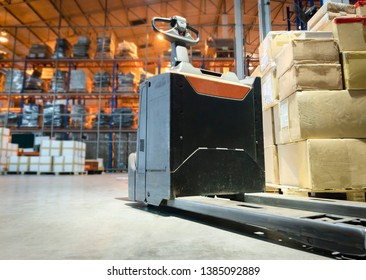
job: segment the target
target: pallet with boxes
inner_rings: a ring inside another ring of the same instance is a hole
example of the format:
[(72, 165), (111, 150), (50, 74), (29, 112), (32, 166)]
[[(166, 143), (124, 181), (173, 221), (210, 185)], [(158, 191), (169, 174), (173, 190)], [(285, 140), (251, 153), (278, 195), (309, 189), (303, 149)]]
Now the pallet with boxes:
[(43, 140), (40, 146), (40, 156), (33, 156), (29, 157), (25, 156), (14, 156), (10, 157), (7, 170), (9, 174), (15, 173), (16, 174), (53, 174), (57, 175), (62, 174), (72, 174), (74, 175), (85, 174), (85, 150), (86, 146), (84, 142), (72, 141)]
[(18, 144), (14, 144), (9, 142), (10, 134), (10, 130), (7, 128), (0, 127), (0, 172), (6, 172), (9, 164), (9, 161), (12, 156), (17, 156), (18, 152)]
[[(267, 46), (267, 55), (263, 53), (262, 80), (263, 122), (266, 177), (266, 181), (270, 191), (278, 190), (284, 194), (324, 197), (337, 193), (345, 194), (346, 199), (365, 201), (366, 183), (366, 117), (364, 110), (366, 103), (366, 44), (364, 38), (366, 23), (366, 18), (360, 8), (364, 9), (365, 3), (363, 1), (355, 5), (328, 3), (315, 15), (313, 21), (318, 20), (317, 24), (318, 30), (329, 30), (328, 21), (320, 21), (327, 13), (327, 19), (332, 12), (330, 23), (332, 32), (297, 31), (293, 32), (270, 32), (261, 45)], [(262, 46), (260, 50), (266, 49)]]

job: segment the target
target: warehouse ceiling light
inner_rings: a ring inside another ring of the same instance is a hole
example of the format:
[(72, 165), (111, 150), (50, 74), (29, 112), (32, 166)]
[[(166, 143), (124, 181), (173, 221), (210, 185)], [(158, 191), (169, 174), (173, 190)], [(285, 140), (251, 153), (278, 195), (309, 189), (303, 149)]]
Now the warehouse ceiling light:
[(0, 42), (3, 43), (7, 43), (9, 41), (8, 37), (8, 33), (4, 30), (3, 29), (0, 33)]

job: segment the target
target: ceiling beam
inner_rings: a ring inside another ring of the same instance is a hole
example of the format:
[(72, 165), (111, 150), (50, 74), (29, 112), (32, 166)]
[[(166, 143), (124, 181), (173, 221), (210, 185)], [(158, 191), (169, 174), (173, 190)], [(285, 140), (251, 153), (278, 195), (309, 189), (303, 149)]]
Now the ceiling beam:
[[(63, 20), (65, 20), (65, 21), (69, 26), (73, 26), (74, 24), (71, 22), (72, 21), (67, 18), (69, 17), (65, 17), (62, 13), (62, 12), (52, 0), (49, 0), (49, 2), (58, 14), (61, 14), (63, 16)], [(58, 20), (60, 18), (57, 18), (53, 19), (48, 19), (46, 20), (50, 21)], [(79, 34), (79, 33), (76, 29), (72, 29), (75, 34)]]
[(31, 27), (24, 22), (16, 15), (11, 10), (4, 6), (4, 4), (0, 2), (0, 6), (3, 7), (5, 11), (9, 14), (17, 21), (22, 25), (26, 27), (30, 33), (32, 33), (41, 43), (46, 44), (46, 42), (36, 33), (31, 29)]
[(58, 33), (51, 27), (47, 21), (47, 20), (44, 19), (37, 10), (36, 11), (34, 7), (33, 7), (31, 3), (27, 2), (24, 1), (24, 2), (27, 6), (27, 7), (31, 9), (33, 13), (37, 15), (40, 20), (46, 24), (49, 28), (49, 30), (51, 30), (56, 36), (57, 37), (58, 37)]

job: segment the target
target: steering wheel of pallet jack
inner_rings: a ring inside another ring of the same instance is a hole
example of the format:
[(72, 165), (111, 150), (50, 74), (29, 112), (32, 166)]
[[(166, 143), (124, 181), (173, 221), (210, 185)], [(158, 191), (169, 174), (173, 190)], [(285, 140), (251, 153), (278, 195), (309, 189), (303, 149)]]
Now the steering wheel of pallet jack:
[[(199, 32), (194, 28), (187, 23), (185, 18), (179, 16), (175, 16), (170, 18), (166, 18), (154, 17), (152, 20), (152, 26), (155, 32), (161, 33), (168, 42), (175, 43), (180, 43), (186, 46), (191, 46), (195, 45), (200, 41)], [(170, 23), (170, 29), (165, 31), (165, 30), (160, 29), (156, 26), (156, 22), (161, 22)], [(189, 31), (192, 31), (196, 35), (196, 39), (194, 39)]]

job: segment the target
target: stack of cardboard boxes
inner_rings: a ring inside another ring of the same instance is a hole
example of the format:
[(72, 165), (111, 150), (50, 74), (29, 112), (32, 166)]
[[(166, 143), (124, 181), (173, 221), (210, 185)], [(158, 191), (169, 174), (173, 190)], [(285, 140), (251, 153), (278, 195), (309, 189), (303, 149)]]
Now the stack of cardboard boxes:
[(71, 172), (75, 173), (80, 172), (84, 172), (85, 168), (85, 143), (74, 141), (42, 140), (40, 147), (40, 156), (11, 156), (9, 162), (7, 171), (12, 172), (27, 172), (48, 173), (55, 172), (53, 173)]
[[(329, 38), (330, 32), (303, 32), (303, 35), (290, 39), (274, 59), (273, 69), (276, 73), (278, 94), (273, 92), (271, 96), (278, 96), (278, 101), (272, 102), (273, 106), (269, 108), (266, 98), (268, 88), (263, 87), (264, 112), (263, 110), (266, 175), (267, 183), (277, 184), (307, 189), (313, 191), (331, 189), (361, 188), (366, 187), (366, 119), (364, 112), (366, 103), (366, 44), (364, 39), (366, 18), (343, 15), (334, 19), (332, 23), (334, 39)], [(352, 11), (353, 5), (338, 4), (342, 10)], [(325, 6), (331, 5), (333, 12), (337, 12), (335, 3), (330, 3)], [(358, 9), (363, 6), (359, 4)]]
[(86, 147), (85, 143), (80, 142), (76, 141), (67, 141), (47, 140), (43, 140), (41, 144), (40, 151), (40, 155), (46, 157), (52, 157), (52, 172), (85, 172), (85, 155)]
[(18, 145), (16, 144), (9, 143), (9, 138), (10, 130), (7, 128), (0, 127), (0, 171), (7, 171), (8, 169), (10, 158), (14, 156), (17, 156), (18, 150)]

